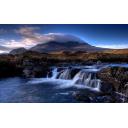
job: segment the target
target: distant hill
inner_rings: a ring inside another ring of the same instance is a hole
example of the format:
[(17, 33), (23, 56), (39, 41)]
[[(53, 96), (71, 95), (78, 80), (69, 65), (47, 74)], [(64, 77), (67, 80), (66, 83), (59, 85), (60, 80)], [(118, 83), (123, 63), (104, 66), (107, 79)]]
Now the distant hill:
[(104, 53), (119, 54), (128, 54), (128, 49), (112, 49), (108, 50), (105, 50)]
[(13, 55), (25, 53), (27, 50), (24, 48), (17, 48), (19, 49), (14, 49), (9, 53), (12, 54), (13, 54)]

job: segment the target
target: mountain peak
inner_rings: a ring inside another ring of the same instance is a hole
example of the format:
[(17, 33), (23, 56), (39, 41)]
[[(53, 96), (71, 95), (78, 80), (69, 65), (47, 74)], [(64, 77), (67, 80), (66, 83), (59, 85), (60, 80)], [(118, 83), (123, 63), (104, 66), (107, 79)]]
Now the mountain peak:
[[(48, 33), (50, 34), (45, 34), (45, 37), (48, 37), (44, 39), (46, 39), (47, 40), (42, 40), (42, 43), (39, 43), (33, 47), (28, 50), (42, 53), (46, 52), (45, 53), (51, 52), (68, 51), (82, 51), (87, 52), (87, 51), (91, 52), (96, 51), (103, 50), (102, 48), (98, 48), (90, 45), (84, 41), (79, 38), (79, 37), (72, 35), (60, 33)], [(15, 49), (9, 53), (13, 54), (18, 54), (22, 53), (26, 51), (26, 49), (22, 48), (18, 48), (20, 49)]]
[(45, 35), (47, 38), (48, 39), (43, 42), (38, 44), (30, 49), (30, 50), (40, 52), (49, 52), (64, 51), (76, 51), (79, 50), (77, 51), (81, 50), (84, 51), (89, 49), (89, 47), (94, 47), (90, 45), (82, 40), (78, 37), (73, 35), (60, 33), (48, 33), (50, 34), (45, 34)]
[(13, 55), (17, 54), (21, 54), (27, 51), (25, 48), (21, 47), (21, 48), (14, 49), (9, 53)]
[(62, 43), (60, 42), (64, 43), (62, 42), (74, 41), (82, 43), (84, 43), (84, 41), (78, 37), (70, 34), (60, 33), (49, 33), (44, 35), (47, 36), (49, 40), (47, 41), (56, 41)]

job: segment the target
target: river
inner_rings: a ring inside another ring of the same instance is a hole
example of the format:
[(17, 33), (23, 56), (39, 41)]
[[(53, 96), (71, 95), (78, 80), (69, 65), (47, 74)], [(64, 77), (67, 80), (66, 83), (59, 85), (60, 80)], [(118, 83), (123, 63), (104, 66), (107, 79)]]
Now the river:
[[(85, 89), (89, 89), (93, 91), (100, 91), (100, 80), (96, 78), (96, 73), (101, 67), (91, 66), (78, 66), (74, 68), (77, 69), (81, 69), (73, 76), (71, 76), (71, 70), (68, 68), (64, 68), (66, 67), (60, 69), (57, 67), (52, 67), (52, 71), (51, 76), (47, 76), (46, 78), (24, 78), (20, 77), (6, 78), (0, 79), (0, 102), (5, 103), (79, 103), (73, 96), (74, 93), (79, 90)], [(117, 66), (128, 67), (128, 64), (122, 64), (120, 65), (116, 64), (112, 64), (108, 66)], [(102, 68), (106, 67), (106, 65), (102, 67)]]

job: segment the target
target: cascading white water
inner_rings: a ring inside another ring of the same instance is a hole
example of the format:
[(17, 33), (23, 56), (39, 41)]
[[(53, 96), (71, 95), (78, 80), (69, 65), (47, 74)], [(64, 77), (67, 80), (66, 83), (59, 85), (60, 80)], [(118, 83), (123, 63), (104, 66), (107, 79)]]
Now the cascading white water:
[(56, 66), (54, 69), (53, 67), (52, 73), (52, 77), (50, 78), (55, 79), (56, 79), (59, 72), (58, 73)]
[(66, 69), (60, 74), (59, 79), (71, 79), (71, 70), (70, 69)]
[[(94, 88), (98, 90), (100, 90), (101, 82), (100, 80), (96, 78), (96, 74), (93, 72), (86, 72), (86, 70), (82, 70), (78, 72), (73, 79), (73, 83), (72, 81), (73, 84), (78, 84), (89, 87)], [(94, 77), (91, 76), (94, 75)]]
[(101, 81), (98, 79), (97, 79), (95, 70), (93, 68), (92, 70), (82, 69), (77, 73), (76, 74), (74, 77), (74, 78), (71, 79), (71, 77), (72, 69), (68, 68), (58, 71), (58, 70), (57, 68), (53, 68), (52, 73), (52, 77), (50, 78), (55, 79), (63, 80), (61, 79), (66, 80), (71, 80), (71, 84), (74, 85), (79, 85), (85, 87), (94, 88), (92, 89), (100, 90), (101, 85)]

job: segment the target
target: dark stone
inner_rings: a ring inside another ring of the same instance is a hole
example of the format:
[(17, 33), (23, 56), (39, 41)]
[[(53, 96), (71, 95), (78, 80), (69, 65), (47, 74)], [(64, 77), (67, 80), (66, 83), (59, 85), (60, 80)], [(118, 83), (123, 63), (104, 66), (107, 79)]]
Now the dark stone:
[(103, 81), (102, 83), (101, 81), (101, 85), (100, 90), (101, 92), (106, 94), (107, 92), (107, 94), (110, 93), (114, 92), (115, 90), (115, 88), (109, 83)]
[(73, 68), (75, 69), (71, 69), (71, 79), (73, 79), (76, 74), (81, 70), (79, 69)]
[(37, 66), (36, 67), (26, 68), (23, 70), (23, 75), (26, 77), (31, 77), (29, 78), (34, 77), (46, 77), (49, 71), (49, 68), (44, 66), (45, 67)]
[(80, 101), (78, 102), (90, 103), (91, 101), (89, 97), (81, 94), (77, 94), (75, 98), (76, 98), (76, 100)]
[(97, 103), (111, 103), (115, 102), (113, 98), (109, 95), (104, 95), (106, 96), (100, 96), (94, 97), (92, 98), (92, 102)]
[(115, 91), (120, 92), (125, 92), (126, 88), (125, 90), (125, 85), (127, 84), (128, 80), (128, 68), (120, 67), (109, 67), (107, 68), (106, 68), (102, 70), (98, 73), (98, 77), (102, 80), (105, 86), (108, 85), (110, 86), (111, 85), (113, 89), (114, 87)]

